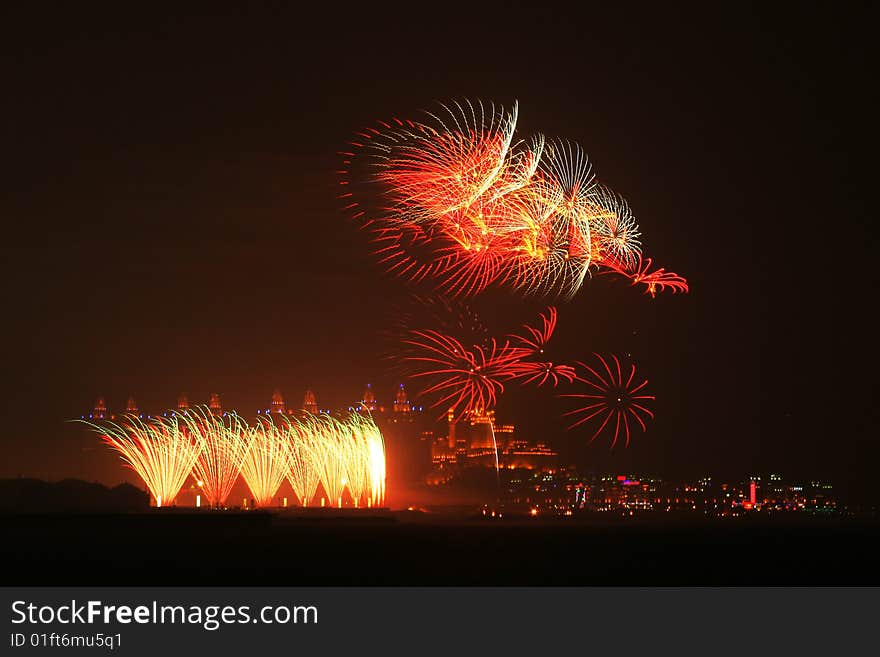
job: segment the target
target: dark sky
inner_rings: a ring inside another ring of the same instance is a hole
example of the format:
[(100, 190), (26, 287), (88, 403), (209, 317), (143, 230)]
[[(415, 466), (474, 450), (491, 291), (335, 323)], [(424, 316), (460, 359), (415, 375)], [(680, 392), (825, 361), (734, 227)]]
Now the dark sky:
[[(813, 8), (696, 10), (584, 3), (546, 7), (493, 2), (464, 5), (362, 3), (370, 8), (267, 6), (182, 14), (159, 10), (54, 8), (3, 17), (4, 274), (4, 419), (2, 475), (83, 475), (82, 439), (62, 421), (86, 412), (100, 393), (118, 410), (131, 393), (144, 409), (161, 410), (185, 390), (195, 402), (219, 391), (227, 405), (251, 414), (278, 386), (295, 401), (311, 386), (323, 405), (347, 403), (370, 381), (389, 387), (377, 338), (388, 304), (404, 295), (403, 284), (383, 276), (371, 260), (363, 235), (346, 219), (335, 196), (336, 155), (354, 130), (392, 115), (416, 116), (435, 101), (466, 97), (520, 104), (519, 133), (568, 137), (586, 147), (600, 179), (627, 197), (641, 224), (646, 255), (689, 278), (691, 294), (651, 298), (608, 278), (592, 279), (571, 303), (560, 306), (559, 353), (582, 358), (594, 351), (631, 351), (657, 394), (657, 421), (626, 453), (563, 431), (546, 401), (525, 412), (516, 393), (500, 406), (533, 437), (547, 437), (585, 468), (646, 470), (669, 476), (738, 475), (754, 470), (833, 478), (842, 489), (875, 496), (877, 456), (872, 307), (872, 242), (867, 232), (869, 76), (867, 12), (833, 13)], [(538, 308), (507, 298), (503, 317), (530, 319)]]

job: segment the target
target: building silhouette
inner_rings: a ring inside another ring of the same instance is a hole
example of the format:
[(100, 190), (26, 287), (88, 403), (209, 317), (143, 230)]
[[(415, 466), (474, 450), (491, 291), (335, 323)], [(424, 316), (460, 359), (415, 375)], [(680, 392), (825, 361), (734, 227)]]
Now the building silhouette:
[(305, 393), (302, 408), (302, 410), (312, 414), (318, 414), (318, 408), (315, 395), (313, 391), (308, 388)]

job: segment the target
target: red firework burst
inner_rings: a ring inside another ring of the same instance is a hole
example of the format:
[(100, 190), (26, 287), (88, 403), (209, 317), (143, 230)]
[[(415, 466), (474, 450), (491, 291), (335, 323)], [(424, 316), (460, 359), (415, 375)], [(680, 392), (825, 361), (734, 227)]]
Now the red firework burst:
[(608, 427), (614, 426), (611, 447), (615, 446), (622, 434), (625, 438), (626, 447), (630, 442), (630, 418), (634, 419), (643, 431), (647, 431), (646, 420), (654, 417), (653, 412), (646, 407), (648, 402), (654, 401), (655, 397), (646, 393), (647, 379), (636, 384), (636, 368), (631, 363), (628, 375), (621, 367), (619, 359), (612, 354), (613, 366), (599, 354), (594, 354), (601, 365), (594, 368), (581, 362), (576, 363), (584, 372), (575, 379), (588, 387), (586, 392), (559, 395), (561, 397), (583, 399), (586, 405), (567, 412), (565, 416), (581, 416), (568, 429), (572, 429), (594, 418), (603, 418), (598, 428), (591, 438), (591, 443)]
[(633, 286), (644, 284), (646, 288), (646, 292), (653, 297), (667, 288), (674, 293), (679, 292), (688, 293), (689, 287), (685, 278), (673, 272), (667, 272), (663, 267), (650, 272), (653, 260), (639, 256), (637, 260), (631, 267), (619, 262), (610, 260), (603, 263), (610, 273), (618, 274), (631, 280)]
[(526, 358), (543, 354), (555, 330), (557, 322), (557, 310), (553, 307), (549, 307), (546, 314), (540, 314), (540, 327), (525, 325), (522, 333), (508, 335), (510, 342), (519, 353), (519, 358), (505, 369), (504, 378), (518, 381), (524, 385), (534, 384), (540, 387), (550, 382), (553, 387), (557, 387), (562, 379), (570, 383), (576, 378), (576, 371), (571, 365), (544, 361), (531, 361)]
[(416, 371), (410, 375), (414, 378), (427, 377), (428, 385), (419, 394), (441, 396), (431, 407), (453, 408), (457, 418), (473, 411), (490, 409), (495, 406), (498, 397), (504, 390), (504, 382), (515, 381), (524, 385), (542, 386), (550, 383), (554, 388), (562, 381), (573, 382), (576, 378), (576, 370), (569, 364), (531, 360), (535, 355), (542, 354), (555, 329), (557, 313), (553, 307), (540, 316), (540, 326), (524, 326), (522, 334), (509, 335), (503, 343), (493, 338), (484, 342), (485, 346), (474, 346), (467, 350), (459, 340), (435, 330), (411, 331), (402, 342), (407, 352), (400, 359)]
[(508, 336), (513, 343), (526, 352), (530, 354), (538, 354), (543, 353), (545, 347), (551, 339), (556, 327), (558, 314), (554, 307), (549, 307), (546, 314), (540, 314), (541, 327), (535, 327), (525, 324), (523, 328), (524, 334), (512, 334)]
[(426, 377), (433, 381), (420, 394), (441, 396), (431, 407), (453, 408), (458, 419), (473, 411), (493, 408), (498, 396), (504, 389), (501, 379), (508, 367), (516, 361), (518, 354), (506, 343), (500, 345), (493, 339), (486, 348), (478, 346), (467, 349), (456, 339), (432, 330), (411, 332), (411, 338), (403, 343), (416, 350), (413, 355), (404, 356), (403, 360), (421, 369), (412, 374), (413, 378)]
[(520, 361), (512, 364), (505, 371), (504, 376), (505, 380), (515, 380), (525, 385), (533, 384), (539, 387), (549, 383), (554, 387), (558, 386), (562, 379), (569, 383), (573, 382), (577, 377), (575, 368), (569, 365), (550, 362), (540, 362)]

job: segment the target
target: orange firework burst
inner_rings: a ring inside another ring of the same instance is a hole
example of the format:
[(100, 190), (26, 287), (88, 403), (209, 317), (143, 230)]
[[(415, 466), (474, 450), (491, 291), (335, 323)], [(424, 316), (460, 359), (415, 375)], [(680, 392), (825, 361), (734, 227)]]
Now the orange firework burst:
[[(639, 229), (626, 201), (606, 187), (596, 184), (587, 155), (578, 145), (562, 140), (547, 142), (540, 135), (526, 142), (514, 138), (518, 114), (516, 103), (510, 111), (494, 105), (462, 101), (427, 113), (423, 121), (396, 119), (362, 131), (352, 143), (354, 150), (343, 153), (342, 179), (344, 203), (374, 236), (377, 256), (387, 270), (413, 282), (431, 281), (443, 293), (460, 296), (473, 296), (494, 285), (513, 287), (529, 294), (574, 296), (592, 268), (641, 279), (653, 293), (665, 287), (686, 292), (684, 279), (671, 273), (646, 279), (640, 270), (641, 248)], [(378, 192), (365, 202), (359, 192), (368, 184)]]

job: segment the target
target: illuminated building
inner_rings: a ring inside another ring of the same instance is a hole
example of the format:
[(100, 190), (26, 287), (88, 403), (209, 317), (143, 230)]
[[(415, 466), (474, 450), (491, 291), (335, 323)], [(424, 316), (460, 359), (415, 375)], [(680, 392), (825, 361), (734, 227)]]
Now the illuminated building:
[(404, 384), (401, 383), (396, 394), (395, 400), (393, 404), (393, 412), (407, 414), (412, 412), (413, 406), (409, 400)]
[(512, 424), (500, 424), (494, 426), (495, 440), (500, 449), (503, 448), (512, 448), (517, 442), (514, 437), (515, 431), (515, 426)]
[(279, 389), (276, 388), (273, 392), (270, 404), (270, 413), (285, 414), (286, 410), (286, 404), (282, 394)]
[(495, 450), (497, 446), (494, 433), (495, 415), (494, 410), (489, 410), (479, 409), (469, 414), (464, 418), (468, 423), (469, 442), (468, 447), (470, 452), (481, 450)]
[(455, 408), (450, 408), (447, 414), (447, 420), (448, 430), (447, 443), (450, 450), (454, 451), (456, 447), (456, 433), (455, 412)]
[(361, 399), (355, 406), (348, 409), (359, 412), (369, 411), (371, 415), (378, 417), (385, 417), (388, 422), (403, 422), (408, 421), (423, 410), (421, 406), (416, 406), (409, 398), (404, 384), (400, 383), (397, 388), (389, 411), (389, 407), (380, 403), (377, 399), (371, 384), (367, 384)]
[[(544, 443), (525, 440), (516, 436), (515, 424), (497, 424), (494, 410), (479, 410), (466, 414), (456, 422), (454, 408), (447, 415), (447, 436), (434, 440), (431, 449), (431, 458), (435, 471), (476, 467), (484, 467), (512, 469), (545, 470), (555, 468), (559, 454)], [(446, 481), (449, 477), (437, 477), (435, 472), (431, 481)]]
[(113, 419), (109, 412), (104, 397), (99, 396), (96, 401), (92, 413), (88, 416), (92, 419)]
[(139, 411), (138, 407), (133, 397), (130, 396), (127, 401), (126, 406), (126, 413), (134, 415), (138, 415)]
[(837, 506), (836, 500), (833, 497), (833, 485), (827, 482), (817, 481), (811, 481), (808, 486), (804, 486), (804, 493), (805, 507), (811, 511), (824, 513), (836, 510)]
[(358, 410), (364, 409), (368, 410), (372, 413), (377, 410), (377, 406), (375, 394), (372, 389), (372, 385), (368, 383), (362, 397)]
[(187, 395), (183, 393), (178, 397), (177, 404), (177, 408), (182, 410), (185, 409), (189, 409), (190, 407)]
[(209, 398), (209, 402), (208, 406), (211, 413), (218, 416), (222, 415), (222, 407), (220, 399), (220, 395), (217, 393), (211, 393)]
[(559, 453), (543, 443), (533, 443), (522, 441), (512, 441), (507, 448), (499, 451), (499, 467), (509, 469), (544, 470), (554, 468), (557, 464)]
[(434, 439), (433, 419), (429, 414), (425, 414), (422, 407), (415, 404), (409, 399), (405, 386), (401, 383), (395, 387), (391, 404), (384, 403), (376, 397), (372, 386), (367, 386), (362, 399), (354, 410), (361, 412), (367, 409), (382, 432), (385, 441), (388, 469), (388, 478), (398, 484), (410, 485), (422, 480), (431, 468), (431, 446)]
[(302, 410), (312, 414), (318, 414), (318, 408), (315, 395), (312, 390), (308, 389), (305, 393), (302, 408)]

